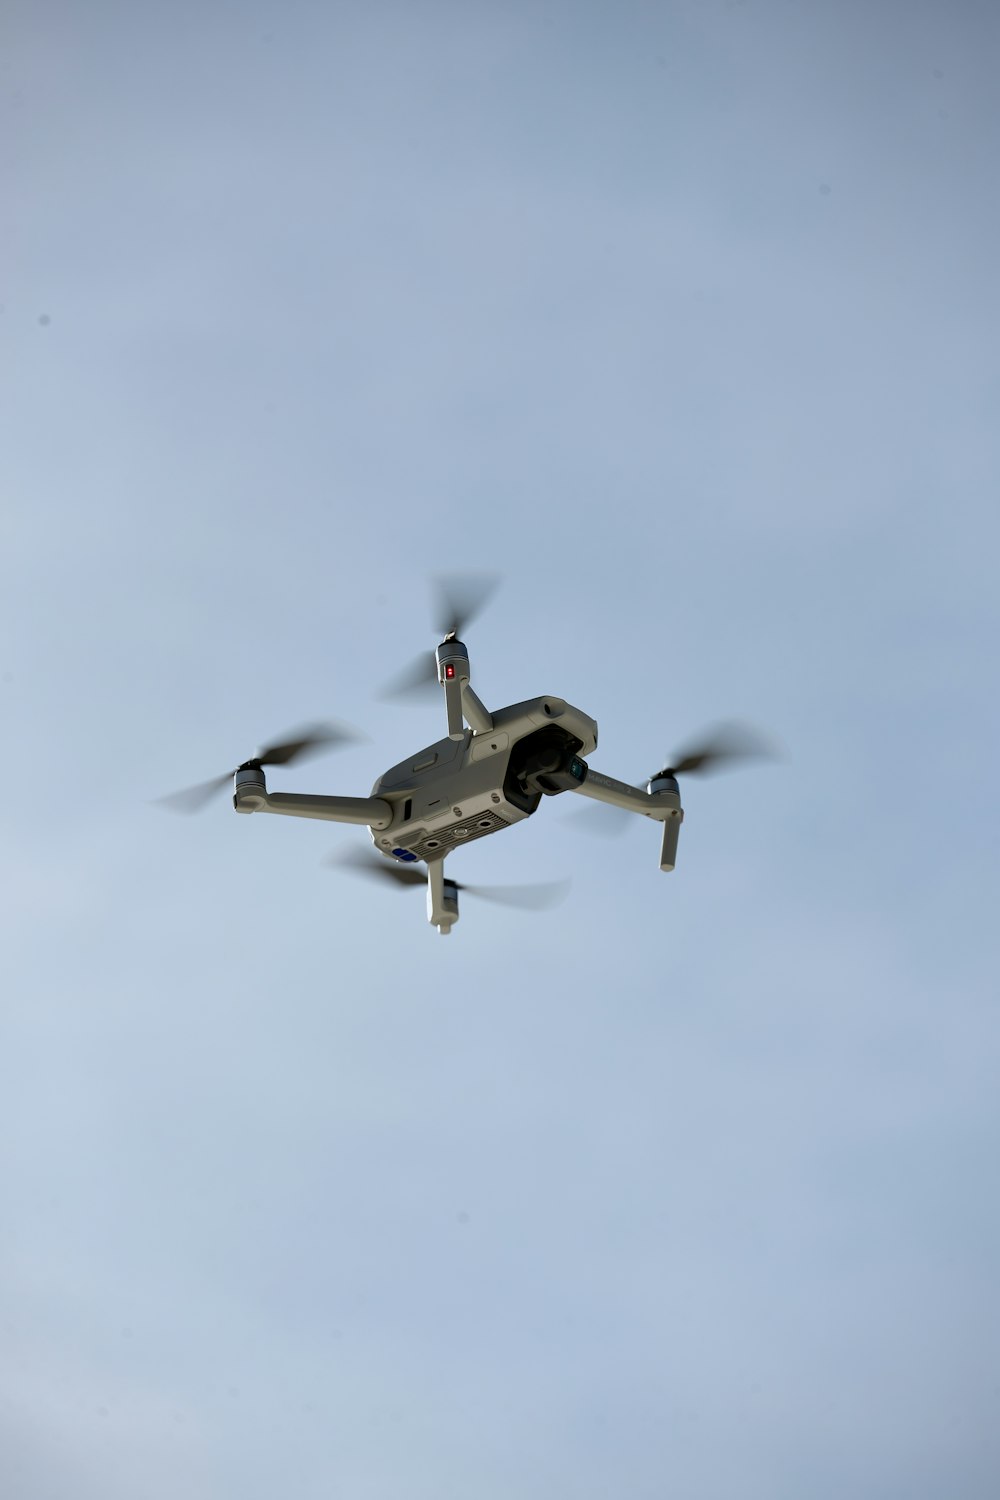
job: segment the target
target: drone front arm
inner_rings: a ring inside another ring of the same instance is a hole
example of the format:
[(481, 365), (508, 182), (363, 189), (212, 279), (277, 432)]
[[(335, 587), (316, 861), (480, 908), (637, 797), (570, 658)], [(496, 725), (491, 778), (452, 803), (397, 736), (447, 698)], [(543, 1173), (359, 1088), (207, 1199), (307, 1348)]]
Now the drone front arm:
[(263, 774), (258, 768), (237, 772), (234, 799), (235, 811), (242, 813), (263, 812), (367, 826), (380, 830), (388, 827), (392, 820), (393, 811), (389, 803), (380, 798), (362, 798), (286, 793), (268, 793)]
[[(671, 804), (665, 800), (668, 793), (652, 795), (643, 789), (627, 784), (605, 775), (588, 766), (585, 781), (570, 787), (572, 791), (626, 811), (641, 814), (661, 822), (671, 816)], [(675, 798), (674, 806), (679, 805)]]
[(660, 870), (668, 872), (675, 868), (679, 830), (684, 815), (675, 781), (669, 789), (652, 793), (609, 777), (588, 767), (584, 782), (569, 788), (575, 792), (628, 812), (638, 813), (663, 823), (660, 863)]

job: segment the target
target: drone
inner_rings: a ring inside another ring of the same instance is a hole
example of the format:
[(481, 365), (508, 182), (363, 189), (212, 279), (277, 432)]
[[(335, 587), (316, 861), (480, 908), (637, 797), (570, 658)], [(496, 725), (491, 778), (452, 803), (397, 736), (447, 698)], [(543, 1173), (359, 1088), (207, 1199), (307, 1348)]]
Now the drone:
[(411, 754), (378, 777), (368, 798), (268, 791), (264, 767), (288, 765), (314, 752), (357, 741), (357, 734), (338, 724), (313, 725), (265, 748), (223, 776), (160, 800), (177, 810), (195, 811), (233, 779), (233, 807), (238, 814), (276, 814), (368, 827), (373, 848), (352, 850), (334, 863), (397, 887), (426, 886), (428, 923), (447, 936), (458, 919), (460, 891), (513, 905), (541, 908), (561, 897), (566, 885), (511, 887), (465, 886), (445, 875), (445, 859), (463, 846), (504, 831), (534, 816), (543, 799), (571, 792), (621, 812), (647, 818), (661, 825), (659, 870), (674, 871), (683, 812), (677, 777), (717, 769), (724, 763), (767, 754), (764, 743), (745, 729), (722, 729), (676, 757), (642, 784), (630, 784), (597, 771), (587, 760), (598, 744), (598, 725), (592, 717), (560, 697), (544, 695), (490, 711), (472, 687), (469, 651), (461, 636), (493, 592), (495, 579), (466, 577), (440, 581), (437, 623), (443, 639), (391, 683), (382, 696), (401, 699), (428, 689), (442, 692), (448, 733), (443, 738)]

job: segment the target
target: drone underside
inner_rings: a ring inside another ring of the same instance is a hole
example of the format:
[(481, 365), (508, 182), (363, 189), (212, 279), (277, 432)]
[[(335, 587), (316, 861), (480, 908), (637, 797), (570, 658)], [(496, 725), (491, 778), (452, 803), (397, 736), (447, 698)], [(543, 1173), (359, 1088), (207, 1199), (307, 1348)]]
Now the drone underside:
[(491, 730), (479, 733), (466, 729), (461, 740), (442, 739), (385, 773), (372, 788), (372, 796), (387, 800), (394, 812), (388, 830), (374, 835), (376, 847), (396, 858), (433, 862), (460, 846), (524, 820), (535, 812), (543, 796), (575, 788), (586, 779), (586, 766), (580, 757), (596, 748), (597, 727), (593, 720), (558, 698), (538, 698), (493, 713)]

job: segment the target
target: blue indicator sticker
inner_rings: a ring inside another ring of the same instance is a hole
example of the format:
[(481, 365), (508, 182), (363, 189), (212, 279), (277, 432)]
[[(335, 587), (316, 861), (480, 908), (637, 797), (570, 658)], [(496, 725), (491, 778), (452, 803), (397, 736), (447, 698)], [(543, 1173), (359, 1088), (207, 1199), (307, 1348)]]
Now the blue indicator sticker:
[(396, 848), (391, 851), (392, 855), (401, 861), (410, 862), (416, 862), (419, 857), (410, 851), (403, 848)]

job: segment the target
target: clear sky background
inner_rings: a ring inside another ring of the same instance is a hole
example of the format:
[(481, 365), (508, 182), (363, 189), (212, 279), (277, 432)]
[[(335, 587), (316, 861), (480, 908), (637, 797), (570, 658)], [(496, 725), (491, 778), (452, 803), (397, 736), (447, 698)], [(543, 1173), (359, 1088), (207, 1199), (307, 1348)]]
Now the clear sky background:
[[(7, 0), (0, 51), (2, 196), (0, 670), (3, 746), (0, 1110), (0, 1486), (9, 1500), (326, 1500), (991, 1498), (1000, 1492), (996, 708), (1000, 9), (989, 3), (340, 3), (65, 4)], [(364, 727), (370, 742), (269, 778), (272, 788), (366, 795), (381, 770), (442, 734), (441, 708), (380, 704), (377, 688), (433, 637), (428, 579), (461, 568), (500, 571), (505, 584), (468, 635), (477, 690), (492, 707), (551, 691), (599, 720), (598, 769), (636, 781), (703, 726), (736, 716), (776, 736), (784, 761), (689, 785), (677, 873), (659, 874), (657, 830), (637, 820), (617, 842), (591, 837), (582, 798), (547, 799), (532, 822), (461, 852), (450, 872), (472, 882), (574, 878), (570, 901), (544, 916), (472, 904), (446, 944), (426, 924), (423, 902), (322, 867), (366, 831), (233, 814), (224, 795), (198, 819), (171, 818), (150, 799), (221, 772), (302, 720), (334, 716)]]

